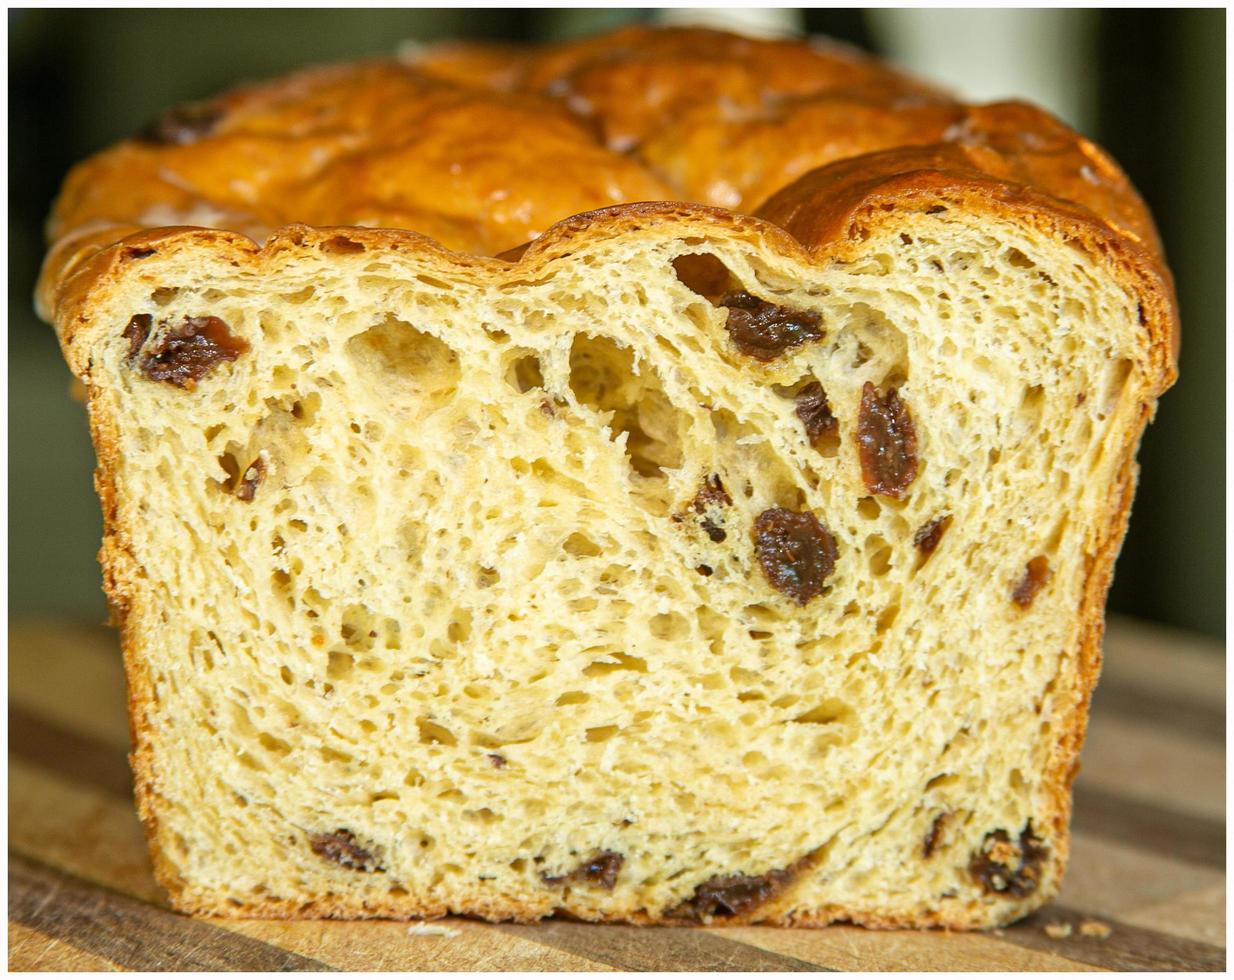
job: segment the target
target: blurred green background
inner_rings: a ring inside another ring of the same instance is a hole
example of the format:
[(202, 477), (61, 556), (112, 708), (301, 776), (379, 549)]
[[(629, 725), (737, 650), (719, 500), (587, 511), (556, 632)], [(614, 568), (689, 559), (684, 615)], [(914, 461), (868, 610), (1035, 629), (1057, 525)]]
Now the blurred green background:
[(43, 249), (42, 226), (60, 182), (71, 163), (129, 133), (173, 103), (211, 95), (222, 88), (315, 62), (388, 54), (402, 41), (470, 37), (540, 40), (575, 36), (633, 21), (710, 21), (759, 31), (823, 33), (848, 40), (949, 86), (973, 101), (1020, 95), (1046, 106), (1109, 149), (1129, 173), (1156, 215), (1177, 280), (1184, 325), (1181, 380), (1163, 401), (1140, 452), (1143, 471), (1129, 535), (1117, 568), (1111, 606), (1119, 611), (1223, 637), (1225, 617), (1225, 10), (1167, 10), (681, 10), (603, 10), (326, 10), (9, 10), (9, 598), (11, 615), (37, 614), (100, 620), (106, 615), (94, 558), (102, 528), (91, 481), (93, 462), (83, 407), (68, 398), (69, 378), (51, 332), (32, 312), (31, 295)]

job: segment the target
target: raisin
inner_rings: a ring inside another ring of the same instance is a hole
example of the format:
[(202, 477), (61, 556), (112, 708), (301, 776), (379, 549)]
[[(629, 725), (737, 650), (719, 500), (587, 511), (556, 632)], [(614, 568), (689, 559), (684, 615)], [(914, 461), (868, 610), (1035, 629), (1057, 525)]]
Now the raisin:
[(709, 566), (705, 564), (699, 564), (695, 570), (701, 575), (708, 577), (712, 575), (714, 570)]
[(1024, 897), (1035, 891), (1040, 881), (1040, 866), (1048, 854), (1048, 848), (1043, 840), (1033, 833), (1031, 819), (1020, 835), (1018, 844), (1014, 843), (1006, 831), (1000, 829), (987, 834), (980, 848), (971, 856), (968, 867), (969, 873), (985, 892), (1007, 894), (1017, 897)]
[(1048, 581), (1051, 576), (1048, 559), (1042, 555), (1038, 555), (1030, 560), (1026, 565), (1024, 575), (1014, 587), (1012, 593), (1012, 600), (1022, 609), (1028, 609), (1038, 592)]
[(211, 103), (188, 103), (172, 108), (137, 132), (134, 138), (141, 142), (156, 145), (190, 145), (211, 134), (225, 113), (221, 108)]
[(242, 501), (251, 502), (255, 497), (257, 489), (263, 480), (266, 472), (266, 463), (259, 455), (245, 470), (235, 490), (235, 496)]
[(592, 857), (567, 874), (559, 876), (551, 876), (541, 872), (541, 880), (548, 885), (557, 885), (569, 882), (580, 882), (609, 891), (613, 890), (625, 858), (619, 853), (605, 850), (598, 852)]
[(938, 845), (945, 825), (951, 815), (950, 812), (944, 811), (936, 816), (931, 825), (930, 829), (924, 838), (922, 850), (923, 857), (927, 859), (931, 857)]
[(136, 356), (147, 339), (153, 324), (153, 317), (149, 314), (136, 314), (130, 319), (121, 336), (129, 342), (129, 351), (128, 358), (131, 362)]
[(770, 303), (741, 290), (727, 293), (718, 301), (718, 305), (728, 309), (726, 327), (738, 351), (757, 360), (768, 362), (774, 360), (788, 350), (823, 337), (820, 314), (812, 311), (795, 310)]
[(951, 525), (953, 519), (950, 514), (934, 519), (921, 526), (914, 535), (913, 544), (923, 556), (927, 558), (934, 552), (942, 538)]
[(814, 448), (821, 451), (826, 444), (835, 442), (838, 432), (838, 421), (833, 415), (826, 395), (820, 383), (815, 381), (808, 384), (797, 393), (796, 400), (796, 414), (803, 424), (809, 441)]
[(487, 756), (493, 768), (502, 769), (506, 767), (507, 761), (505, 757), (498, 753), (489, 753)]
[(700, 884), (690, 898), (674, 908), (668, 914), (673, 917), (690, 919), (700, 922), (705, 922), (717, 917), (725, 918), (745, 913), (770, 900), (782, 891), (794, 879), (795, 874), (789, 871), (774, 870), (760, 876), (749, 876), (740, 874), (715, 876)]
[(713, 505), (732, 506), (732, 499), (723, 484), (719, 474), (712, 474), (704, 480), (703, 486), (694, 497), (692, 505), (697, 513), (704, 513), (708, 507)]
[(863, 388), (857, 431), (863, 480), (869, 492), (899, 499), (917, 476), (917, 439), (910, 411), (894, 388), (882, 397), (872, 382), (866, 382)]
[(756, 557), (766, 578), (772, 587), (785, 594), (801, 605), (822, 593), (825, 581), (833, 572), (838, 555), (835, 539), (829, 530), (810, 511), (798, 512), (782, 508), (772, 508), (757, 516), (754, 527)]
[(141, 359), (141, 369), (150, 380), (166, 382), (186, 390), (193, 390), (197, 381), (221, 361), (233, 361), (251, 348), (243, 339), (232, 336), (226, 323), (216, 316), (186, 317), (180, 325), (167, 330), (154, 348)]
[[(706, 478), (702, 487), (696, 494), (690, 505), (697, 514), (702, 515), (700, 525), (711, 541), (718, 543), (725, 541), (728, 533), (720, 526), (713, 514), (707, 512), (716, 508), (732, 506), (732, 499), (725, 488), (719, 474), (712, 474)], [(680, 515), (674, 515), (674, 520), (680, 523)]]
[(314, 834), (310, 839), (310, 847), (314, 854), (352, 870), (366, 872), (382, 871), (372, 854), (357, 844), (354, 835), (346, 829), (340, 829), (334, 832)]

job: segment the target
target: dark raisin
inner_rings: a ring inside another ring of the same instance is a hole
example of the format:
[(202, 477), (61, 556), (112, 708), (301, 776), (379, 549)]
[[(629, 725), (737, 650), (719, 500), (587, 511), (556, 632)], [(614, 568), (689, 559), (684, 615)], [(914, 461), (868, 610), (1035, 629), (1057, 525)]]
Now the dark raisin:
[(190, 145), (211, 134), (224, 114), (221, 108), (211, 103), (188, 103), (169, 110), (137, 132), (134, 138), (141, 142), (157, 145)]
[(802, 422), (811, 445), (820, 451), (830, 443), (834, 444), (838, 435), (838, 421), (833, 415), (824, 390), (819, 382), (815, 381), (808, 384), (797, 393), (796, 400), (796, 415)]
[(123, 338), (129, 341), (129, 350), (128, 359), (132, 361), (145, 343), (153, 324), (153, 317), (149, 314), (137, 314), (131, 317), (122, 334)]
[(581, 882), (592, 886), (611, 891), (615, 885), (624, 861), (624, 856), (616, 852), (604, 850), (597, 853), (567, 874), (558, 876), (552, 876), (541, 872), (541, 880), (548, 885), (557, 885), (569, 882)]
[(141, 359), (141, 369), (151, 380), (169, 383), (186, 390), (193, 390), (197, 381), (222, 361), (233, 361), (251, 348), (243, 339), (232, 336), (226, 323), (216, 316), (186, 317), (183, 323), (166, 331), (156, 345)]
[(254, 499), (258, 488), (265, 476), (266, 466), (264, 459), (259, 456), (245, 469), (235, 491), (235, 495), (240, 501), (250, 502)]
[(924, 839), (922, 850), (923, 857), (927, 859), (931, 857), (938, 845), (945, 825), (951, 815), (949, 812), (945, 811), (938, 814), (932, 822), (931, 826)]
[(723, 484), (719, 474), (712, 474), (705, 479), (703, 486), (694, 497), (692, 504), (696, 512), (702, 514), (711, 505), (732, 506), (732, 499)]
[(899, 499), (918, 475), (917, 439), (910, 411), (894, 388), (881, 396), (873, 383), (865, 382), (858, 419), (857, 434), (863, 480), (869, 492)]
[(950, 514), (934, 519), (921, 526), (914, 535), (913, 544), (924, 557), (928, 557), (934, 552), (942, 538), (951, 525), (953, 519)]
[(985, 892), (1007, 894), (1017, 897), (1024, 897), (1034, 892), (1039, 884), (1042, 863), (1048, 854), (1048, 848), (1043, 840), (1033, 833), (1031, 820), (1020, 835), (1018, 843), (1013, 843), (1007, 832), (1000, 829), (987, 834), (980, 848), (971, 857), (968, 867), (969, 873)]
[(354, 835), (346, 829), (340, 829), (334, 832), (314, 834), (310, 839), (310, 847), (314, 854), (352, 870), (366, 872), (383, 871), (372, 854), (357, 844)]
[(489, 753), (487, 756), (493, 768), (502, 769), (506, 767), (507, 761), (505, 757), (498, 753)]
[(1051, 575), (1048, 559), (1043, 554), (1033, 558), (1026, 564), (1024, 574), (1014, 587), (1012, 593), (1012, 601), (1022, 609), (1027, 609), (1032, 603), (1037, 593), (1048, 581)]
[(695, 570), (701, 575), (708, 577), (713, 574), (713, 569), (709, 566), (705, 564), (699, 564)]
[(736, 291), (725, 294), (717, 304), (728, 309), (726, 327), (738, 351), (757, 360), (770, 362), (788, 350), (823, 337), (820, 314), (812, 311), (795, 310), (770, 303), (743, 291)]
[[(697, 492), (690, 505), (695, 512), (703, 517), (699, 525), (712, 541), (718, 543), (727, 539), (727, 533), (721, 526), (715, 512), (716, 508), (732, 506), (732, 499), (725, 488), (719, 474), (712, 474), (704, 480), (702, 488)], [(673, 515), (673, 521), (680, 523), (683, 515)]]
[(734, 875), (714, 876), (698, 886), (692, 897), (668, 912), (671, 917), (687, 918), (700, 922), (705, 922), (717, 917), (725, 918), (745, 913), (770, 900), (783, 890), (796, 877), (792, 871), (774, 870), (760, 876)]
[(797, 512), (782, 508), (772, 508), (759, 515), (754, 524), (755, 552), (761, 568), (771, 586), (802, 605), (822, 593), (825, 581), (833, 572), (838, 555), (835, 539), (829, 530), (809, 511)]
[(133, 247), (125, 250), (124, 257), (131, 260), (140, 260), (157, 254), (157, 249), (150, 247)]

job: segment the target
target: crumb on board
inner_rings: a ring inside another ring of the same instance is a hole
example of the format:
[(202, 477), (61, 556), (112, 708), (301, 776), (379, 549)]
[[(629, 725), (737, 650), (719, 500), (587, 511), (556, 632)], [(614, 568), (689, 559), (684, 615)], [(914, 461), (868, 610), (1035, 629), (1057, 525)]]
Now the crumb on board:
[(415, 936), (431, 936), (447, 938), (453, 938), (459, 935), (459, 930), (441, 924), (422, 922), (415, 922), (408, 926), (408, 934)]
[(1072, 927), (1070, 923), (1059, 921), (1046, 923), (1043, 930), (1049, 938), (1057, 940), (1064, 939), (1072, 935)]
[(1079, 926), (1079, 931), (1082, 936), (1101, 939), (1108, 938), (1112, 932), (1111, 926), (1103, 922), (1091, 919), (1084, 919)]

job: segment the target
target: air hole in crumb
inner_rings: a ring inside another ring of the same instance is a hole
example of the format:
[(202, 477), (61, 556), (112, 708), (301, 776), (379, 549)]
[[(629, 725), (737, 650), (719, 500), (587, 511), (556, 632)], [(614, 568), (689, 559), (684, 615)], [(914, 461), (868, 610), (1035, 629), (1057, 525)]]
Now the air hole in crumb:
[(365, 252), (366, 248), (364, 244), (353, 240), (345, 236), (338, 235), (321, 242), (319, 246), (320, 251), (330, 254), (356, 254)]
[(290, 753), (291, 749), (288, 743), (269, 734), (264, 732), (259, 734), (259, 742), (262, 746), (266, 750), (280, 756), (285, 756)]
[(825, 699), (806, 711), (794, 717), (792, 722), (804, 724), (829, 725), (846, 722), (853, 716), (852, 708), (846, 703), (837, 699)]
[(465, 642), (470, 638), (472, 618), (470, 610), (464, 609), (456, 609), (447, 629), (447, 638), (454, 643), (460, 643)]
[(355, 663), (354, 658), (351, 654), (339, 651), (331, 651), (328, 656), (327, 676), (333, 680), (339, 680), (344, 679), (351, 675)]
[(740, 288), (741, 284), (732, 274), (722, 261), (715, 256), (707, 253), (689, 253), (677, 257), (672, 263), (677, 277), (687, 288), (712, 302), (719, 297), (729, 292)]
[(664, 471), (679, 468), (683, 460), (683, 431), (688, 421), (669, 401), (651, 367), (644, 364), (636, 374), (634, 353), (607, 338), (576, 335), (570, 352), (570, 387), (577, 401), (608, 417), (607, 421), (615, 437), (626, 433), (625, 449), (634, 472), (644, 478), (667, 479)]
[(606, 741), (616, 735), (620, 730), (620, 726), (614, 725), (607, 725), (586, 729), (586, 740), (589, 742), (601, 742)]
[(689, 622), (680, 613), (670, 612), (653, 616), (649, 623), (651, 633), (657, 639), (667, 641), (676, 641), (686, 639), (690, 634)]
[(857, 509), (859, 514), (863, 517), (870, 520), (877, 519), (881, 513), (881, 508), (878, 502), (872, 497), (863, 497), (858, 502)]
[(567, 553), (576, 557), (598, 557), (603, 553), (603, 549), (586, 535), (580, 532), (575, 532), (570, 535), (563, 544), (563, 550)]
[(900, 606), (897, 604), (892, 604), (884, 609), (876, 621), (876, 631), (879, 633), (884, 633), (889, 630), (896, 620), (900, 611)]
[(1106, 369), (1106, 376), (1104, 382), (1104, 392), (1101, 403), (1103, 411), (1106, 415), (1114, 410), (1126, 386), (1134, 365), (1131, 360), (1124, 358), (1111, 362)]
[(644, 659), (619, 652), (613, 652), (605, 654), (606, 659), (594, 661), (581, 672), (588, 677), (603, 676), (618, 671), (630, 670), (640, 673), (646, 673), (648, 669)]
[(300, 304), (306, 302), (314, 297), (316, 291), (314, 286), (308, 285), (297, 291), (285, 294), (281, 294), (280, 298), (284, 301), (291, 304)]
[(1017, 268), (1034, 268), (1035, 264), (1022, 251), (1017, 248), (1012, 247), (1005, 251), (1004, 256), (1008, 264)]
[(865, 549), (869, 555), (868, 565), (871, 575), (878, 577), (885, 575), (892, 566), (893, 548), (883, 537), (876, 535), (872, 535), (865, 541)]
[(534, 389), (543, 389), (545, 384), (543, 372), (539, 357), (534, 354), (526, 354), (513, 360), (506, 374), (506, 380), (509, 385), (520, 393), (525, 393)]
[(556, 706), (565, 706), (584, 703), (588, 701), (590, 697), (586, 692), (578, 691), (570, 691), (564, 693), (557, 698), (555, 702)]
[(417, 719), (416, 723), (419, 734), (419, 742), (427, 744), (440, 744), (448, 746), (457, 746), (457, 740), (451, 731), (438, 723), (422, 717)]
[(477, 588), (488, 588), (500, 581), (501, 577), (499, 572), (494, 568), (482, 566), (477, 575)]
[(439, 400), (453, 392), (460, 378), (460, 365), (456, 354), (445, 342), (388, 314), (383, 321), (347, 341), (345, 350), (357, 366), (391, 389), (416, 396), (416, 402)]

